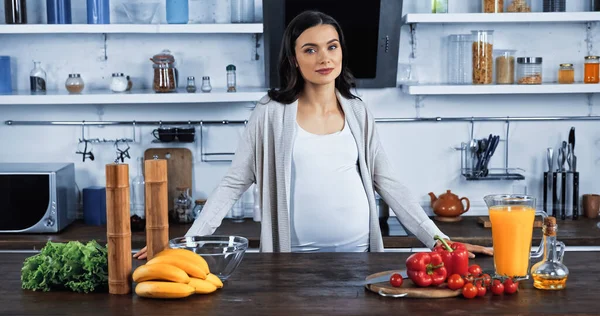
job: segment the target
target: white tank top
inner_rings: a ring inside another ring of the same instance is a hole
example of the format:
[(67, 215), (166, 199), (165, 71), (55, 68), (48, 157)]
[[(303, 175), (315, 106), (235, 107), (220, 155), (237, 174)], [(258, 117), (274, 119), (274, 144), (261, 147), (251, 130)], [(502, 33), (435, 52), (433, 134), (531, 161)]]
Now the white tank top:
[(290, 214), (292, 252), (364, 252), (368, 250), (369, 240), (369, 205), (358, 167), (358, 149), (354, 138), (346, 122), (343, 130), (332, 134), (324, 135), (311, 134), (297, 125), (298, 132), (293, 146), (292, 163)]

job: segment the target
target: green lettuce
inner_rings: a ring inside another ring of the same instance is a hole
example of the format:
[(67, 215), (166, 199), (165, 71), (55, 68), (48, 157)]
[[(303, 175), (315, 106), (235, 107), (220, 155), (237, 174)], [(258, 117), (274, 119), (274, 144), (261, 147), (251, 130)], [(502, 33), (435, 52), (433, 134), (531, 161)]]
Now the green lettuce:
[(22, 288), (36, 291), (67, 290), (86, 293), (94, 291), (105, 291), (108, 287), (108, 261), (107, 248), (100, 245), (95, 241), (91, 241), (86, 244), (76, 241), (65, 243), (55, 243), (49, 241), (40, 253), (26, 259), (23, 266), (21, 277)]

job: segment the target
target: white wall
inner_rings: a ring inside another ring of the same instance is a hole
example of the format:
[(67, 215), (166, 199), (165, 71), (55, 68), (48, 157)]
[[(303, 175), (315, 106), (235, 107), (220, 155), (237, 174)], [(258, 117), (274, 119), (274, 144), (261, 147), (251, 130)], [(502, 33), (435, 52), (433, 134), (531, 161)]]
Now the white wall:
[[(112, 72), (123, 72), (133, 76), (136, 87), (149, 85), (151, 81), (151, 65), (148, 59), (165, 47), (173, 51), (177, 59), (181, 77), (210, 75), (214, 88), (225, 86), (225, 65), (232, 63), (237, 65), (239, 87), (264, 87), (264, 55), (258, 62), (251, 59), (254, 43), (251, 35), (109, 35), (106, 43), (108, 60), (102, 60), (104, 43), (102, 35), (1, 35), (0, 55), (10, 55), (16, 59), (13, 71), (14, 83), (18, 89), (26, 90), (33, 59), (41, 60), (48, 74), (48, 88), (61, 88), (69, 72), (80, 72), (89, 87), (105, 87)], [(468, 196), (477, 208), (472, 214), (484, 213), (482, 196), (492, 193), (512, 193), (514, 184), (527, 185), (529, 193), (540, 197), (542, 173), (545, 169), (545, 147), (555, 147), (566, 138), (570, 127), (575, 125), (577, 132), (576, 152), (581, 176), (580, 193), (600, 193), (600, 183), (597, 179), (600, 161), (600, 125), (596, 122), (510, 123), (510, 167), (524, 167), (526, 180), (521, 182), (499, 181), (467, 182), (460, 175), (460, 153), (453, 149), (469, 139), (470, 124), (460, 123), (427, 123), (379, 124), (378, 128), (386, 150), (407, 185), (428, 206), (427, 192), (439, 194), (450, 188), (461, 196)], [(584, 24), (520, 24), (512, 26), (492, 25), (455, 25), (433, 26), (419, 25), (417, 29), (417, 71), (420, 82), (444, 82), (446, 72), (446, 54), (443, 42), (445, 35), (468, 32), (473, 29), (494, 29), (494, 47), (518, 49), (518, 56), (544, 56), (544, 79), (552, 82), (559, 63), (574, 62), (581, 76), (583, 56), (587, 55)], [(74, 127), (0, 126), (0, 162), (26, 161), (31, 162), (47, 162), (70, 161), (76, 163), (78, 185), (82, 188), (91, 185), (104, 185), (104, 165), (115, 160), (112, 145), (97, 145), (94, 149), (96, 161), (83, 163), (75, 153), (81, 129)], [(249, 116), (251, 104), (185, 104), (181, 105), (117, 105), (100, 107), (87, 105), (47, 106), (0, 106), (0, 120), (176, 120), (245, 119)], [(442, 96), (425, 98), (419, 116), (540, 116), (600, 114), (596, 107), (590, 114), (586, 95), (550, 96)], [(418, 114), (414, 106), (414, 97), (405, 95), (397, 88), (358, 91), (377, 117), (413, 117)], [(226, 171), (229, 164), (200, 162), (198, 145), (189, 145), (195, 155), (194, 174), (194, 196), (206, 197)], [(212, 151), (233, 151), (241, 128), (210, 128), (207, 147)], [(88, 137), (130, 137), (132, 128), (107, 127), (89, 129)], [(491, 133), (505, 135), (505, 123), (476, 123), (475, 136), (481, 138)], [(142, 141), (132, 147), (134, 158), (150, 146), (152, 127), (137, 128)], [(450, 11), (457, 12), (479, 9), (481, 0), (450, 0)], [(410, 48), (408, 27), (403, 27), (399, 63), (408, 63)], [(405, 12), (428, 12), (430, 1), (405, 0)], [(29, 14), (42, 23), (45, 19), (44, 1), (37, 0), (37, 5), (29, 4)], [(74, 1), (73, 23), (85, 23), (85, 6), (82, 1)], [(588, 10), (587, 0), (568, 0), (569, 11)], [(502, 167), (504, 150), (502, 142), (489, 167)], [(123, 14), (117, 14), (119, 1), (112, 1), (112, 23), (125, 23)], [(594, 54), (599, 55), (600, 39), (593, 39)], [(541, 10), (541, 0), (532, 0), (534, 10)], [(257, 1), (257, 14), (260, 18), (261, 4)], [(164, 9), (160, 8), (160, 18), (164, 21)]]

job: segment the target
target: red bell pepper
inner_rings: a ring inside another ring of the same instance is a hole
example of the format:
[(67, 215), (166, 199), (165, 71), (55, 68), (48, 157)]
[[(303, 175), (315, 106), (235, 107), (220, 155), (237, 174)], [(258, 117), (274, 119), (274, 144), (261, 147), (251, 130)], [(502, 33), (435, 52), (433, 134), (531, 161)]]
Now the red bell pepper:
[(433, 251), (440, 253), (442, 257), (442, 260), (447, 271), (447, 275), (450, 276), (453, 274), (458, 274), (465, 277), (468, 273), (469, 263), (468, 252), (465, 246), (461, 243), (453, 242), (450, 245), (444, 240), (437, 235), (433, 238), (441, 242), (441, 245), (435, 247)]
[(422, 252), (420, 253), (416, 253), (412, 255), (407, 259), (406, 264), (408, 277), (418, 286), (425, 287), (432, 285), (441, 285), (446, 279), (447, 273), (442, 260), (441, 254), (434, 252)]

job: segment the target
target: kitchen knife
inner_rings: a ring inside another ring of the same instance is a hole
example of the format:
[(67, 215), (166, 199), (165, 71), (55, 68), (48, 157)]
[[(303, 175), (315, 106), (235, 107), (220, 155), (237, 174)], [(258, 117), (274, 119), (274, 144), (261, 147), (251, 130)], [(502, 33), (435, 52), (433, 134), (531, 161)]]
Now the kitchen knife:
[(578, 209), (579, 203), (579, 194), (578, 196), (579, 190), (579, 173), (575, 171), (573, 173), (573, 213), (572, 217), (573, 221), (578, 219), (579, 207)]
[(547, 207), (548, 179), (549, 175), (552, 173), (553, 161), (553, 149), (551, 148), (547, 148), (547, 155), (546, 155), (548, 167), (548, 171), (544, 172), (543, 187), (543, 211), (547, 214), (548, 214)]
[(552, 172), (553, 180), (551, 194), (552, 192), (552, 216), (556, 218), (558, 218), (558, 201), (557, 182), (557, 172)]
[(479, 146), (481, 151), (481, 156), (476, 166), (477, 176), (481, 176), (482, 168), (484, 164), (485, 158), (487, 154), (490, 149), (491, 142), (493, 137), (491, 133), (486, 141), (486, 139), (482, 139), (481, 141), (482, 141), (481, 145)]
[(564, 164), (566, 159), (565, 148), (567, 143), (563, 140), (563, 146), (560, 150), (562, 155), (560, 169), (561, 167), (561, 197), (560, 201), (561, 219), (564, 220), (566, 219), (566, 203), (565, 198), (566, 200), (567, 173), (565, 169)]
[(408, 279), (407, 275), (406, 270), (399, 270), (401, 271), (397, 271), (387, 274), (364, 281), (359, 284), (362, 286), (379, 283), (388, 282), (393, 274), (395, 273), (399, 273), (402, 277), (404, 279)]
[(574, 155), (575, 143), (575, 127), (571, 127), (569, 134), (568, 141), (569, 144), (572, 144), (573, 153)]

